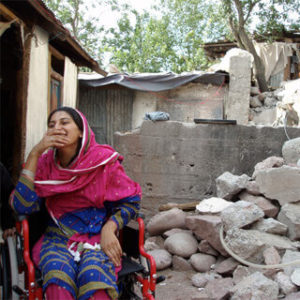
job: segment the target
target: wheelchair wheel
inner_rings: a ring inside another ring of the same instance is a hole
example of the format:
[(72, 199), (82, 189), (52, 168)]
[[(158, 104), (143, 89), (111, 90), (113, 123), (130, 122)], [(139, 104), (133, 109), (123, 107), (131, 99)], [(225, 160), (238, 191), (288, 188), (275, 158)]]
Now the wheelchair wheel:
[(16, 246), (14, 238), (8, 236), (6, 243), (2, 245), (1, 254), (2, 273), (3, 285), (3, 294), (2, 296), (3, 300), (18, 300), (19, 296), (11, 287), (19, 285), (19, 278), (18, 265), (16, 251)]
[[(19, 278), (18, 265), (16, 247), (16, 243), (15, 238), (11, 237), (8, 237), (7, 240), (9, 256), (10, 266), (10, 273), (11, 283), (11, 287), (18, 286), (19, 286)], [(19, 295), (14, 291), (12, 291), (12, 300), (17, 300), (19, 299)]]
[(2, 290), (2, 299), (0, 300), (4, 300), (11, 299), (12, 290), (10, 271), (10, 264), (9, 257), (8, 248), (7, 244), (1, 244), (1, 269), (2, 285), (3, 283)]

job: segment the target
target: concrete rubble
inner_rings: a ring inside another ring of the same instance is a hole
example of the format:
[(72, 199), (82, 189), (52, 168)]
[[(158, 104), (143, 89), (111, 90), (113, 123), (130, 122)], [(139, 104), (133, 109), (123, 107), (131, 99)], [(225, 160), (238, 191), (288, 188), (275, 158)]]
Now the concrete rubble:
[(282, 83), (280, 88), (275, 90), (262, 93), (255, 87), (251, 87), (250, 93), (250, 97), (249, 104), (250, 102), (249, 115), (249, 125), (272, 125), (276, 127), (279, 126), (300, 126), (300, 79), (287, 81)]
[(147, 238), (145, 242), (145, 249), (155, 258), (158, 272), (168, 268), (172, 270), (193, 272), (191, 278), (191, 284), (199, 289), (199, 294), (191, 295), (192, 299), (275, 299), (284, 299), (289, 300), (300, 299), (300, 166), (296, 164), (300, 158), (300, 138), (296, 138), (285, 143), (282, 148), (283, 157), (270, 157), (257, 164), (251, 177), (244, 174), (239, 176), (226, 172), (216, 178), (217, 195), (199, 202), (194, 211), (184, 211), (175, 207), (157, 214), (147, 223)]

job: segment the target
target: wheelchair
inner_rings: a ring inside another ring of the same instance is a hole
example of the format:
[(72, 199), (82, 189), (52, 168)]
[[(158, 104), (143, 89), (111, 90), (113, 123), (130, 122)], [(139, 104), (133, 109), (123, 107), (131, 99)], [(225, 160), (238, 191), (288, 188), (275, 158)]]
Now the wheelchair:
[[(29, 222), (27, 218), (22, 216), (16, 223), (17, 233), (15, 237), (9, 237), (5, 244), (1, 244), (0, 275), (0, 282), (2, 282), (2, 294), (0, 288), (0, 300), (43, 300), (42, 279), (41, 272), (35, 267), (30, 255), (32, 243), (30, 243), (29, 234)], [(156, 265), (153, 257), (144, 251), (144, 240), (145, 228), (142, 214), (138, 215), (136, 219), (129, 222), (119, 233), (119, 239), (123, 250), (122, 267), (118, 275), (119, 300), (154, 300), (156, 284), (164, 280), (163, 276), (157, 278), (156, 271)], [(24, 280), (20, 279), (20, 274), (24, 274)]]

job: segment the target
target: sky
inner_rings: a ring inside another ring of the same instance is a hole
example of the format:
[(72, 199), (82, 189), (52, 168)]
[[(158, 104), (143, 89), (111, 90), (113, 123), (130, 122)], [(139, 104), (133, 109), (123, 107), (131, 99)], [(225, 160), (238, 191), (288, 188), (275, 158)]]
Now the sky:
[[(100, 15), (98, 10), (91, 10), (91, 16), (95, 15), (99, 20), (100, 24), (106, 27), (114, 27), (116, 24), (116, 20), (118, 16), (119, 15), (115, 12), (111, 12), (110, 7), (108, 7), (103, 10), (102, 9)], [(132, 6), (134, 8), (139, 11), (142, 11), (143, 9), (147, 10), (151, 10), (151, 5), (153, 5), (158, 1), (156, 0), (119, 0), (117, 1), (121, 4), (128, 4)], [(91, 3), (95, 0), (85, 0), (86, 3)]]

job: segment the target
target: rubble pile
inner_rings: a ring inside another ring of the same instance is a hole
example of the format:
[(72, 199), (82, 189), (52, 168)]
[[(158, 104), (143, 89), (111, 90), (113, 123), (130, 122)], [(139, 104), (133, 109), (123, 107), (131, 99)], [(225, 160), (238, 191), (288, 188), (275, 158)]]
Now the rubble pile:
[(273, 91), (266, 92), (260, 93), (258, 87), (251, 87), (250, 98), (249, 124), (256, 125), (290, 126), (300, 126), (300, 79), (292, 80), (291, 81), (283, 82), (281, 87)]
[(282, 150), (282, 157), (270, 157), (257, 164), (251, 177), (244, 174), (239, 176), (226, 172), (216, 178), (217, 190), (217, 197), (202, 200), (195, 208), (194, 212), (187, 212), (175, 207), (169, 210), (160, 212), (150, 219), (146, 228), (149, 236), (145, 242), (145, 249), (154, 257), (159, 271), (169, 268), (178, 271), (191, 271), (191, 283), (198, 288), (199, 293), (191, 299), (285, 299), (289, 300), (300, 299), (300, 146), (300, 137), (284, 143)]

